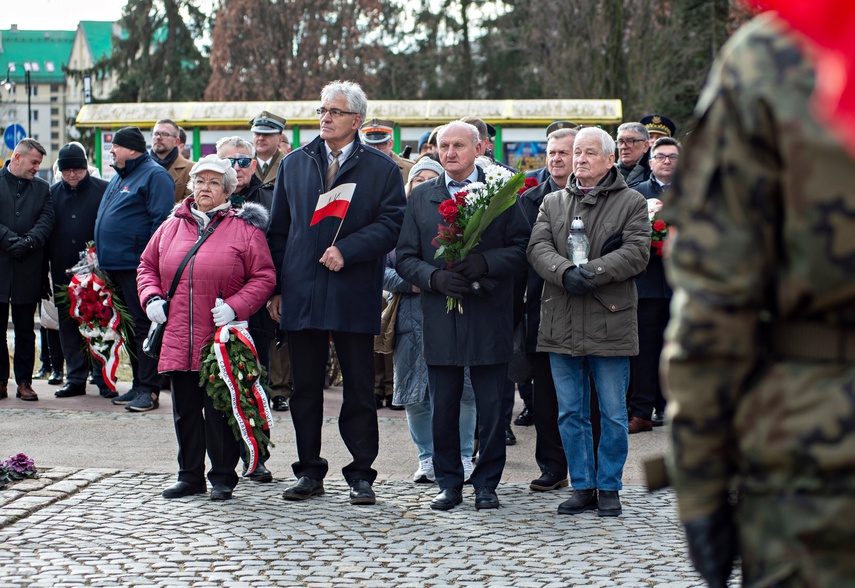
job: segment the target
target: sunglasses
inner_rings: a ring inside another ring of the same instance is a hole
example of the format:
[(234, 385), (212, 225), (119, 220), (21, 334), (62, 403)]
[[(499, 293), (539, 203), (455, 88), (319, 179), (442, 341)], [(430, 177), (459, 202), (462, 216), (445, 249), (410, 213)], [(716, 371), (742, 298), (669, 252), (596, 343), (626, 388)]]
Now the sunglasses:
[(252, 162), (252, 158), (246, 157), (242, 157), (238, 158), (226, 158), (231, 164), (233, 167), (236, 163), (241, 169), (249, 168)]

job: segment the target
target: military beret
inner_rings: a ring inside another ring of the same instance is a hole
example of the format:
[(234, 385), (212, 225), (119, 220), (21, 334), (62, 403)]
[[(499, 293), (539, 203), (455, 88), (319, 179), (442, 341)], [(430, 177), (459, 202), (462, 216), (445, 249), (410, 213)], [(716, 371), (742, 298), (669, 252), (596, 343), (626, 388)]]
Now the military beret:
[(383, 143), (391, 139), (395, 123), (392, 121), (372, 118), (361, 125), (360, 130), (363, 140), (369, 144), (378, 144)]
[(554, 121), (547, 127), (546, 132), (547, 137), (553, 132), (562, 129), (574, 129), (579, 127), (579, 125), (575, 123), (568, 121)]
[(279, 134), (283, 132), (287, 121), (286, 119), (268, 112), (269, 111), (263, 111), (248, 123), (252, 125), (251, 131), (254, 133), (265, 134)]
[(651, 114), (642, 118), (639, 122), (647, 128), (649, 133), (658, 133), (672, 138), (676, 133), (676, 125), (672, 120), (665, 116), (658, 114)]

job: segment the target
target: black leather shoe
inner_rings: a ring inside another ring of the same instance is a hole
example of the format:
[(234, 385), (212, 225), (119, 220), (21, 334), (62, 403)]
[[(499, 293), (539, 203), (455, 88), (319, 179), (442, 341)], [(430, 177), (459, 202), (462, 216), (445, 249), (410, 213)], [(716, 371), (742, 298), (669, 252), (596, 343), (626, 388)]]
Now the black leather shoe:
[(324, 494), (323, 480), (314, 480), (305, 476), (298, 479), (297, 483), (285, 489), (282, 496), (287, 500), (306, 500), (314, 496), (319, 496)]
[(515, 445), (517, 441), (516, 437), (511, 428), (508, 424), (505, 431), (505, 442), (506, 446), (511, 446)]
[(55, 397), (60, 398), (66, 398), (76, 396), (85, 395), (85, 384), (70, 383), (70, 382), (59, 388), (55, 393)]
[(444, 489), (432, 499), (430, 506), (435, 510), (450, 510), (462, 502), (462, 494), (460, 490), (449, 488)]
[(622, 509), (618, 491), (612, 491), (600, 490), (598, 493), (598, 515), (601, 517), (609, 517), (618, 516), (622, 513)]
[(61, 385), (63, 382), (63, 375), (61, 371), (55, 370), (51, 372), (50, 376), (46, 382), (50, 385)]
[(254, 470), (248, 477), (251, 481), (255, 482), (264, 483), (268, 483), (273, 481), (273, 475), (264, 465), (259, 463)]
[(162, 492), (162, 497), (165, 499), (175, 499), (197, 494), (203, 494), (207, 492), (205, 485), (198, 486), (185, 482), (180, 481), (166, 488)]
[(659, 427), (664, 426), (664, 412), (660, 411), (654, 411), (652, 416), (651, 421), (653, 427)]
[(519, 426), (533, 426), (533, 416), (529, 408), (525, 407), (523, 410), (514, 421), (513, 424)]
[(34, 379), (46, 379), (51, 372), (44, 364), (40, 368), (33, 376)]
[(372, 505), (376, 503), (376, 497), (370, 483), (364, 480), (354, 480), (350, 485), (350, 503), (356, 505)]
[(597, 509), (598, 505), (597, 494), (597, 489), (588, 489), (584, 490), (578, 490), (574, 491), (570, 498), (558, 506), (558, 514), (566, 514), (570, 515), (582, 513), (584, 511)]
[(103, 384), (98, 386), (99, 388), (99, 393), (102, 398), (110, 399), (118, 397), (118, 392), (111, 390), (107, 385)]
[(284, 396), (278, 396), (273, 398), (271, 402), (271, 406), (272, 410), (281, 412), (289, 410), (289, 406), (288, 401)]
[(382, 396), (375, 395), (375, 405), (377, 409), (380, 409), (384, 407), (384, 397)]
[(562, 477), (545, 471), (538, 479), (533, 480), (530, 484), (530, 489), (535, 491), (544, 492), (566, 487), (569, 485), (567, 476)]
[(210, 500), (215, 501), (220, 501), (227, 500), (231, 499), (233, 495), (232, 490), (228, 486), (222, 485), (214, 485), (211, 491), (210, 496)]
[(500, 504), (496, 493), (494, 489), (485, 487), (475, 489), (475, 507), (477, 510), (486, 509), (494, 509), (499, 508)]

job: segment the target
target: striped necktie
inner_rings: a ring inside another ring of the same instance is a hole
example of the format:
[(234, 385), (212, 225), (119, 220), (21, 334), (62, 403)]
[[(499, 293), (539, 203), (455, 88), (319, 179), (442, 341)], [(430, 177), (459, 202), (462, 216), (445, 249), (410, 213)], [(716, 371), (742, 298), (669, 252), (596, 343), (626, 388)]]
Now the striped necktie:
[(332, 158), (333, 158), (329, 165), (326, 176), (326, 190), (329, 191), (337, 175), (340, 168), (339, 161), (338, 159), (342, 152), (342, 150), (331, 151)]

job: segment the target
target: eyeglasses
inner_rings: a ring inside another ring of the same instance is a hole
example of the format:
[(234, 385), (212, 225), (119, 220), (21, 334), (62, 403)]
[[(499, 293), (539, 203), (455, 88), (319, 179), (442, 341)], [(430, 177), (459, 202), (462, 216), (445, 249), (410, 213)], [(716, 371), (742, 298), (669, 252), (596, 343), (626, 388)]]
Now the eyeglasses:
[(328, 109), (324, 107), (320, 107), (315, 110), (317, 114), (322, 117), (326, 114), (329, 113), (332, 117), (337, 118), (346, 115), (354, 115), (359, 114), (356, 112), (346, 111), (336, 108)]
[(170, 138), (175, 137), (178, 135), (173, 135), (168, 133), (156, 132), (155, 132), (151, 135), (155, 138)]
[(679, 154), (660, 154), (662, 153), (651, 156), (659, 162), (663, 162), (667, 159), (669, 161), (677, 161), (679, 158)]
[(231, 163), (232, 167), (236, 164), (242, 169), (249, 168), (252, 162), (252, 158), (246, 157), (233, 158), (229, 157), (230, 158), (225, 158)]
[(215, 180), (206, 181), (202, 179), (194, 179), (194, 189), (199, 188), (209, 187), (213, 190), (217, 190), (222, 188), (223, 184), (219, 181)]
[(67, 168), (61, 171), (61, 175), (78, 175), (83, 176), (87, 171), (87, 169), (81, 168)]
[(633, 146), (634, 143), (641, 142), (645, 142), (645, 139), (629, 138), (623, 138), (617, 140), (617, 146)]

